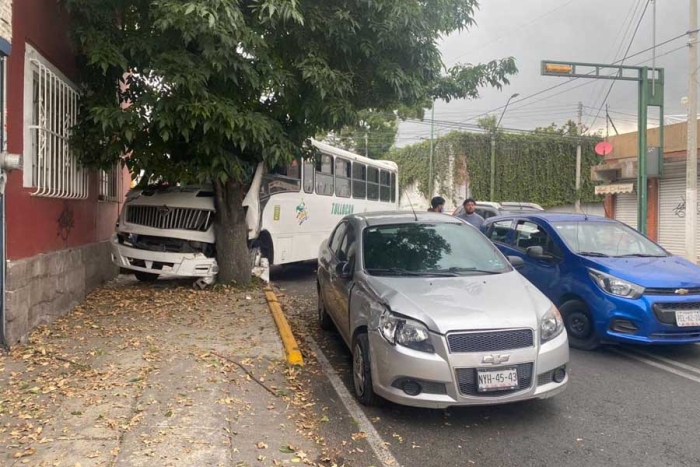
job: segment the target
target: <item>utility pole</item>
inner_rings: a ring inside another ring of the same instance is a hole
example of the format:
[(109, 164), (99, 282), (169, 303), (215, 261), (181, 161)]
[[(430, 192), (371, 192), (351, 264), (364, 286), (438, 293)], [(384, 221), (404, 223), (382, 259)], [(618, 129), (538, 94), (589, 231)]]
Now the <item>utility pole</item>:
[(430, 200), (434, 196), (433, 189), (433, 162), (434, 140), (434, 109), (435, 103), (433, 100), (431, 111), (431, 128), (430, 139), (429, 162), (429, 180), (428, 191)]
[[(686, 175), (686, 196), (685, 235), (686, 258), (695, 264), (697, 260), (696, 239), (695, 233), (697, 222), (697, 97), (697, 77), (698, 61), (697, 52), (698, 4), (697, 0), (689, 0), (690, 6), (689, 12), (690, 20), (690, 28), (688, 65), (689, 69), (688, 84), (687, 158)], [(663, 155), (663, 147), (660, 151)]]
[(582, 131), (582, 120), (583, 106), (582, 102), (578, 102), (578, 139), (576, 151), (576, 171), (575, 188), (576, 192), (575, 205), (575, 212), (581, 212), (580, 190), (581, 186), (581, 177), (582, 149), (581, 145)]

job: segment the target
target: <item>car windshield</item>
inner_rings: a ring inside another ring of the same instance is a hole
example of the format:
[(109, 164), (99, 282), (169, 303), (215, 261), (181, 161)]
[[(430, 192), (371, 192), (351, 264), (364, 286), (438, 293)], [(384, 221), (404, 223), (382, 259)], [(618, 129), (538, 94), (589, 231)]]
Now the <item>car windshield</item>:
[(557, 232), (570, 248), (575, 252), (585, 256), (612, 257), (659, 257), (668, 256), (668, 253), (659, 246), (634, 230), (619, 222), (598, 222), (589, 220), (577, 222), (558, 222), (553, 224)]
[(364, 266), (368, 273), (374, 275), (436, 275), (443, 275), (447, 276), (497, 274), (507, 272), (511, 269), (505, 258), (486, 238), (473, 228), (461, 223), (439, 223), (433, 224), (412, 223), (408, 224), (369, 227), (365, 229), (363, 239), (363, 248)]

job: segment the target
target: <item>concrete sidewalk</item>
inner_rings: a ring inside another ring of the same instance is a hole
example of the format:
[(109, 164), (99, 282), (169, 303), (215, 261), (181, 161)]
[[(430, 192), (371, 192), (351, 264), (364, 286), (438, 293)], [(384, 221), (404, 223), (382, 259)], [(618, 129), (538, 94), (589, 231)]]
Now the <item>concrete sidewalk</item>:
[(241, 291), (223, 287), (197, 292), (185, 284), (167, 280), (146, 286), (123, 278), (91, 294), (86, 302), (50, 325), (34, 331), (27, 346), (19, 346), (0, 359), (0, 465), (65, 466), (241, 466), (317, 465), (320, 450), (307, 427), (310, 402), (296, 376), (297, 370), (287, 367), (280, 339), (260, 288)]

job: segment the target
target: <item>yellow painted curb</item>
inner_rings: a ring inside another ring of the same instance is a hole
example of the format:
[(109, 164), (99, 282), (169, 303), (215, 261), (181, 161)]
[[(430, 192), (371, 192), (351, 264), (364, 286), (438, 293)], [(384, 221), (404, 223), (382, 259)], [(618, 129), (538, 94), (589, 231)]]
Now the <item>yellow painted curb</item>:
[(282, 310), (278, 300), (271, 287), (265, 287), (265, 296), (272, 315), (278, 329), (285, 351), (287, 362), (292, 365), (303, 366), (303, 358), (289, 324)]

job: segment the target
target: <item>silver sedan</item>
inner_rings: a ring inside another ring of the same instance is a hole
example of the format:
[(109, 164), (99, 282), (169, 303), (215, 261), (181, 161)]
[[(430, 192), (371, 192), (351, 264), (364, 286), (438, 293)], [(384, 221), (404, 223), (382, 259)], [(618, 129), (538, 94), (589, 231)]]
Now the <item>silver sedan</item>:
[(353, 377), (356, 396), (363, 404), (373, 405), (384, 399), (411, 406), (441, 408), (452, 406), (497, 404), (552, 396), (564, 390), (568, 382), (567, 364), (569, 357), (567, 337), (559, 312), (549, 300), (516, 271), (522, 259), (504, 257), (478, 230), (450, 216), (434, 213), (372, 213), (351, 215), (343, 219), (320, 248), (318, 264), (318, 316), (323, 329), (337, 328), (353, 355)]

